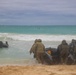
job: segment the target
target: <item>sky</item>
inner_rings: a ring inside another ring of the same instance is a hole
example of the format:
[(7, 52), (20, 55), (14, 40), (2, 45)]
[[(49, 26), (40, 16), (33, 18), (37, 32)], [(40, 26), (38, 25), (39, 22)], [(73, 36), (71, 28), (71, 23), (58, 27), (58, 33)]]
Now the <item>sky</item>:
[(76, 25), (76, 0), (0, 0), (0, 25)]

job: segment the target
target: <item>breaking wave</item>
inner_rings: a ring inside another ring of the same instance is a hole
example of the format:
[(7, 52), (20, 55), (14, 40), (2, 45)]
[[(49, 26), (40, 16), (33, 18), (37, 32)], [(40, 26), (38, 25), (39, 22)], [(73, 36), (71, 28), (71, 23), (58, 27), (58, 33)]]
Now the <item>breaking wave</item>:
[(50, 35), (44, 34), (36, 34), (38, 35), (34, 34), (21, 34), (7, 33), (0, 33), (0, 38), (3, 40), (8, 40), (6, 39), (11, 40), (15, 40), (28, 41), (32, 41), (36, 39), (42, 39), (44, 41), (60, 41), (64, 39), (68, 41), (73, 40), (71, 39), (76, 39), (76, 35), (54, 35), (48, 34)]

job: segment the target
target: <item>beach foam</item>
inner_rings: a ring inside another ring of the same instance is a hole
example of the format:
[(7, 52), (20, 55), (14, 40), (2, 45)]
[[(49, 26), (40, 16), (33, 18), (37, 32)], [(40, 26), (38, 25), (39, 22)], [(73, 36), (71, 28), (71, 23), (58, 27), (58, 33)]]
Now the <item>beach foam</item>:
[(9, 39), (12, 40), (19, 40), (28, 41), (32, 41), (36, 39), (42, 39), (44, 41), (62, 41), (64, 39), (68, 41), (71, 41), (72, 39), (76, 39), (76, 35), (53, 35), (49, 34), (51, 35), (39, 34), (35, 35), (37, 34), (21, 34), (7, 33), (0, 33), (0, 38), (3, 38), (3, 40)]

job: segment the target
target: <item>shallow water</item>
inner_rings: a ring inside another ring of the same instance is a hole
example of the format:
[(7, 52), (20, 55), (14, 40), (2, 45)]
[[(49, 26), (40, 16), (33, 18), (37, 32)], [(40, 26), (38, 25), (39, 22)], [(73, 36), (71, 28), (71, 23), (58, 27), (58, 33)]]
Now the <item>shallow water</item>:
[[(15, 35), (11, 34), (3, 34), (3, 32), (0, 36), (0, 38), (3, 42), (8, 41), (9, 45), (9, 48), (0, 48), (0, 64), (32, 64), (30, 63), (35, 64), (38, 62), (33, 58), (33, 54), (29, 55), (31, 54), (29, 52), (31, 47), (34, 42), (35, 39), (37, 38), (41, 38), (43, 40), (43, 44), (44, 44), (46, 48), (49, 47), (57, 48), (57, 46), (61, 43), (61, 39), (64, 38), (64, 36), (65, 36), (67, 35), (62, 36), (64, 35), (58, 36), (60, 37), (58, 38), (56, 35), (27, 35), (27, 36), (26, 38), (26, 34), (13, 34)], [(67, 37), (65, 37), (65, 39), (67, 39), (67, 42), (70, 43), (69, 39), (70, 40), (71, 40), (73, 36), (71, 36), (68, 40)], [(62, 38), (60, 39), (59, 39), (61, 36)], [(76, 37), (75, 35), (74, 37)], [(29, 36), (31, 37), (28, 37)], [(45, 37), (42, 37), (43, 36)]]
[(37, 61), (33, 58), (33, 54), (30, 55), (29, 51), (31, 47), (34, 42), (35, 39), (42, 39), (43, 43), (47, 49), (47, 47), (52, 47), (57, 48), (57, 47), (61, 42), (61, 41), (65, 39), (69, 45), (69, 43), (70, 43), (72, 39), (76, 39), (76, 26), (0, 26), (0, 41), (4, 41), (2, 42), (8, 41), (9, 45), (9, 48), (3, 48), (1, 49), (0, 47), (0, 64), (30, 64), (32, 63), (37, 64)]

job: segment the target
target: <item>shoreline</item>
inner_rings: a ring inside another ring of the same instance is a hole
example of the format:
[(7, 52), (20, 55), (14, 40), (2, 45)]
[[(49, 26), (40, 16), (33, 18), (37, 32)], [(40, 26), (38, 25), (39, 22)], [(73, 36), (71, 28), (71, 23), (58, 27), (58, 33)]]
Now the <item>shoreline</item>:
[(39, 64), (37, 65), (28, 65), (24, 66), (16, 65), (10, 65), (0, 66), (0, 75), (66, 75), (64, 74), (69, 75), (76, 75), (76, 65), (45, 65)]

